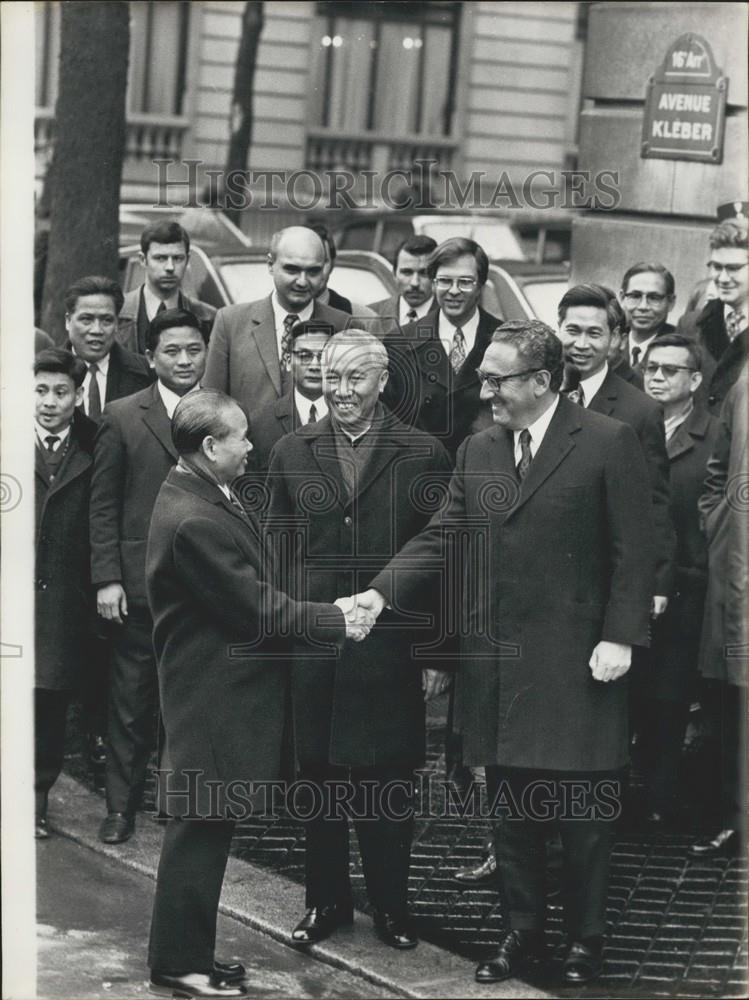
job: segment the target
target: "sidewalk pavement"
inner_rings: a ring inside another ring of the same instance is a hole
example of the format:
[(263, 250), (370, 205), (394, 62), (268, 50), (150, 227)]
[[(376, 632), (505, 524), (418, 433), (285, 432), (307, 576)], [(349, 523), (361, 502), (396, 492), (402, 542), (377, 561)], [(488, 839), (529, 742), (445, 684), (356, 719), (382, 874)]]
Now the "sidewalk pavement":
[[(454, 870), (479, 860), (489, 821), (450, 815), (444, 804), (443, 730), (431, 712), (426, 773), (432, 780), (429, 803), (423, 795), (417, 815), (409, 881), (409, 904), (422, 940), (416, 952), (398, 955), (378, 943), (365, 916), (358, 916), (355, 934), (342, 931), (314, 950), (315, 956), (392, 990), (393, 995), (426, 997), (483, 996), (643, 997), (747, 997), (747, 859), (691, 859), (688, 850), (703, 822), (710, 822), (710, 806), (694, 798), (694, 788), (711, 789), (710, 781), (685, 768), (691, 781), (682, 797), (681, 833), (644, 832), (634, 824), (621, 824), (614, 847), (607, 909), (608, 927), (604, 975), (591, 986), (573, 991), (559, 986), (559, 971), (565, 943), (561, 902), (549, 897), (545, 933), (549, 963), (531, 969), (525, 979), (481, 988), (472, 980), (476, 962), (493, 954), (505, 925), (496, 890), (488, 885), (467, 889), (453, 881)], [(241, 912), (243, 921), (287, 943), (291, 929), (303, 913), (304, 837), (302, 826), (283, 814), (276, 819), (252, 816), (237, 826), (223, 899), (230, 912)], [(108, 850), (95, 839), (104, 808), (101, 797), (66, 779), (53, 792), (52, 822), (97, 850)], [(161, 831), (146, 814), (139, 814), (135, 840), (111, 850), (116, 857), (153, 872)], [(365, 915), (368, 907), (356, 837), (351, 838), (351, 876), (356, 907)], [(86, 781), (83, 761), (70, 758), (68, 768)], [(145, 806), (153, 811), (153, 785), (150, 781)], [(87, 818), (81, 822), (84, 798)], [(148, 863), (142, 858), (148, 844)]]
[[(469, 998), (476, 997), (542, 997), (550, 994), (514, 980), (488, 989), (473, 983), (474, 962), (423, 940), (414, 952), (397, 953), (379, 942), (368, 919), (357, 912), (353, 929), (341, 929), (323, 943), (310, 949), (308, 954), (335, 970), (346, 972), (351, 982), (358, 981), (358, 994), (330, 992), (337, 972), (330, 971), (319, 991), (315, 990), (322, 966), (290, 949), (289, 953), (307, 963), (310, 980), (306, 996), (365, 996)], [(136, 835), (125, 844), (112, 846), (100, 843), (96, 834), (102, 817), (102, 798), (64, 773), (51, 791), (49, 807), (49, 822), (54, 834), (64, 836), (129, 869), (155, 879), (163, 829), (145, 815), (139, 815)], [(221, 913), (285, 945), (290, 945), (292, 928), (304, 912), (304, 892), (302, 886), (281, 875), (232, 856), (227, 868), (220, 908)], [(114, 970), (101, 992), (68, 992), (68, 997), (99, 996), (118, 1000), (148, 993), (137, 989), (121, 968), (121, 958), (102, 942), (102, 951), (93, 950), (90, 961), (102, 964), (93, 979), (102, 978), (110, 967)], [(141, 988), (145, 980), (144, 960), (151, 899), (150, 891), (141, 914), (140, 954), (134, 957), (140, 972), (132, 972)], [(53, 975), (44, 968), (50, 947), (42, 947), (39, 959), (41, 986), (51, 980), (49, 992), (40, 994), (57, 998), (67, 995), (60, 985), (64, 970)], [(233, 927), (229, 957), (252, 962), (248, 944), (243, 945)], [(55, 866), (39, 865), (41, 900), (49, 889), (47, 882), (57, 877)], [(289, 992), (277, 995), (301, 996), (292, 983)], [(40, 906), (40, 918), (44, 924), (44, 909)], [(40, 854), (49, 844), (39, 844)], [(46, 935), (47, 946), (55, 936)], [(40, 936), (45, 943), (44, 925)], [(271, 995), (260, 989), (262, 997)]]
[[(88, 1000), (105, 997), (115, 1000), (131, 1000), (148, 996), (148, 972), (146, 958), (149, 924), (148, 920), (153, 898), (153, 881), (105, 855), (59, 835), (37, 844), (38, 997), (53, 1000)], [(272, 1000), (293, 997), (305, 1000), (323, 996), (334, 998), (370, 998), (391, 997), (395, 994), (348, 973), (310, 959), (229, 916), (219, 916), (216, 953), (225, 960), (242, 961), (248, 969), (247, 986), (250, 998)]]

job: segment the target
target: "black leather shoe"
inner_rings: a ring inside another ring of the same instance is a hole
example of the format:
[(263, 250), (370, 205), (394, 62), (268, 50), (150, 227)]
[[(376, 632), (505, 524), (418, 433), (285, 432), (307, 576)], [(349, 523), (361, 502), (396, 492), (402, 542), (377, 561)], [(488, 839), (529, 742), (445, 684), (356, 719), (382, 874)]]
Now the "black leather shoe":
[(228, 963), (214, 960), (214, 974), (219, 977), (227, 981), (234, 981), (243, 979), (246, 975), (246, 969), (244, 965), (240, 963)]
[(508, 933), (501, 943), (497, 955), (492, 959), (478, 965), (475, 975), (476, 981), (480, 983), (490, 983), (499, 982), (515, 976), (533, 960), (539, 956), (540, 950), (540, 937), (538, 932), (529, 930), (513, 930)]
[(35, 839), (43, 840), (44, 839), (49, 839), (50, 835), (50, 831), (48, 825), (46, 816), (37, 816), (35, 820)]
[(239, 997), (247, 995), (247, 990), (245, 986), (235, 981), (230, 981), (214, 973), (190, 973), (178, 975), (161, 973), (153, 969), (149, 986), (149, 992), (155, 995), (179, 998), (206, 997)]
[(106, 742), (104, 737), (93, 733), (89, 738), (89, 763), (92, 768), (100, 768), (105, 766), (107, 757), (106, 752)]
[(353, 923), (353, 910), (351, 905), (333, 905), (311, 908), (295, 928), (292, 933), (292, 943), (298, 945), (310, 945), (326, 939), (335, 930), (344, 924), (349, 925)]
[(386, 944), (398, 950), (407, 950), (415, 948), (418, 944), (418, 938), (411, 926), (408, 915), (398, 916), (382, 911), (374, 910), (373, 914), (374, 926), (378, 937)]
[(134, 818), (123, 813), (115, 812), (107, 815), (100, 827), (99, 832), (99, 840), (108, 844), (118, 844), (127, 841), (132, 835), (134, 831)]
[(690, 846), (689, 854), (694, 857), (706, 858), (718, 856), (737, 856), (741, 851), (741, 845), (738, 831), (730, 829), (725, 829), (718, 832), (714, 837), (698, 841)]
[(578, 985), (587, 983), (598, 977), (603, 970), (602, 942), (597, 939), (589, 939), (585, 941), (578, 941), (572, 943), (563, 964), (562, 975), (565, 984)]
[(496, 880), (496, 858), (493, 848), (489, 853), (485, 854), (482, 859), (477, 865), (456, 870), (453, 875), (454, 879), (461, 884), (468, 885), (494, 884)]

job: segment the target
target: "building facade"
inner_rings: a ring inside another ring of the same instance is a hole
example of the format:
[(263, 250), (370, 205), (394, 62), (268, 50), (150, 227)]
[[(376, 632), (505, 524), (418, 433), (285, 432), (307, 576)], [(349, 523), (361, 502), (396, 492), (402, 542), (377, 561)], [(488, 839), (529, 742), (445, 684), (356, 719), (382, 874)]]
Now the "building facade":
[[(254, 123), (249, 165), (256, 170), (389, 170), (410, 167), (415, 158), (430, 158), (465, 181), (477, 170), (493, 177), (505, 170), (515, 184), (533, 169), (556, 171), (575, 164), (582, 68), (585, 3), (422, 2), (371, 4), (360, 2), (284, 2), (265, 0), (254, 87)], [(122, 199), (151, 201), (158, 185), (153, 159), (199, 160), (206, 169), (222, 168), (226, 162), (235, 64), (241, 32), (244, 3), (231, 0), (192, 3), (152, 0), (132, 3), (127, 144)], [(53, 140), (59, 42), (59, 4), (37, 3), (36, 144), (38, 178), (45, 173)]]

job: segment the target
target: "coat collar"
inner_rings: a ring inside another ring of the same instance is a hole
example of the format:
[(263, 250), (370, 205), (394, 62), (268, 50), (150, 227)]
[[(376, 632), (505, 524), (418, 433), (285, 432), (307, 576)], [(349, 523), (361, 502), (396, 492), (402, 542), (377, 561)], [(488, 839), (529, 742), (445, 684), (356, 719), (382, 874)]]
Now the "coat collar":
[(173, 444), (171, 434), (171, 422), (168, 416), (156, 382), (141, 394), (140, 405), (143, 421), (176, 463), (178, 459), (178, 454)]
[(205, 501), (221, 508), (252, 531), (259, 539), (261, 535), (257, 518), (252, 514), (240, 512), (226, 497), (216, 484), (197, 474), (185, 473), (174, 467), (169, 472), (166, 479), (172, 486), (182, 489), (199, 497)]
[(309, 445), (313, 458), (324, 475), (336, 484), (336, 500), (340, 507), (345, 508), (356, 501), (376, 480), (397, 454), (407, 447), (409, 437), (414, 437), (410, 429), (382, 407), (383, 420), (373, 432), (378, 436), (363, 470), (355, 495), (350, 496), (341, 475), (333, 425), (329, 415), (313, 424), (304, 425), (296, 434)]
[[(507, 518), (513, 516), (533, 495), (575, 446), (573, 435), (580, 431), (582, 424), (581, 407), (560, 395), (559, 403), (540, 446), (533, 459), (525, 479), (520, 483), (517, 501), (507, 513)], [(496, 426), (489, 434), (498, 447), (492, 450), (492, 456), (496, 471), (504, 477), (512, 475), (516, 485), (512, 488), (517, 490), (517, 476), (514, 457), (514, 441), (512, 432)]]
[(710, 354), (716, 361), (720, 359), (730, 342), (725, 328), (724, 311), (724, 304), (718, 299), (713, 299), (705, 305), (697, 320), (697, 325), (701, 331), (703, 344)]
[(695, 447), (696, 441), (704, 439), (708, 432), (710, 421), (710, 415), (708, 411), (696, 405), (695, 407), (666, 443), (666, 448), (669, 459), (671, 461)]
[(35, 448), (35, 472), (48, 487), (48, 497), (63, 489), (72, 481), (87, 471), (92, 464), (92, 456), (80, 445), (75, 425), (71, 429), (70, 439), (65, 456), (59, 466), (54, 480), (50, 482), (48, 467), (38, 443)]

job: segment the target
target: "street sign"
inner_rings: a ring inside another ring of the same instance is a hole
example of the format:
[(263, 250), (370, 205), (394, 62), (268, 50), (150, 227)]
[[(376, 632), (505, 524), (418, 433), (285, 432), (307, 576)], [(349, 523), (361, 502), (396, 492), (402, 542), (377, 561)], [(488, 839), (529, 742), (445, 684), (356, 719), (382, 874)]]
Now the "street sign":
[(699, 35), (689, 33), (681, 36), (669, 49), (660, 67), (648, 82), (644, 112), (641, 154), (643, 158), (690, 160), (720, 164), (723, 157), (726, 94), (728, 82), (716, 65), (709, 43)]

